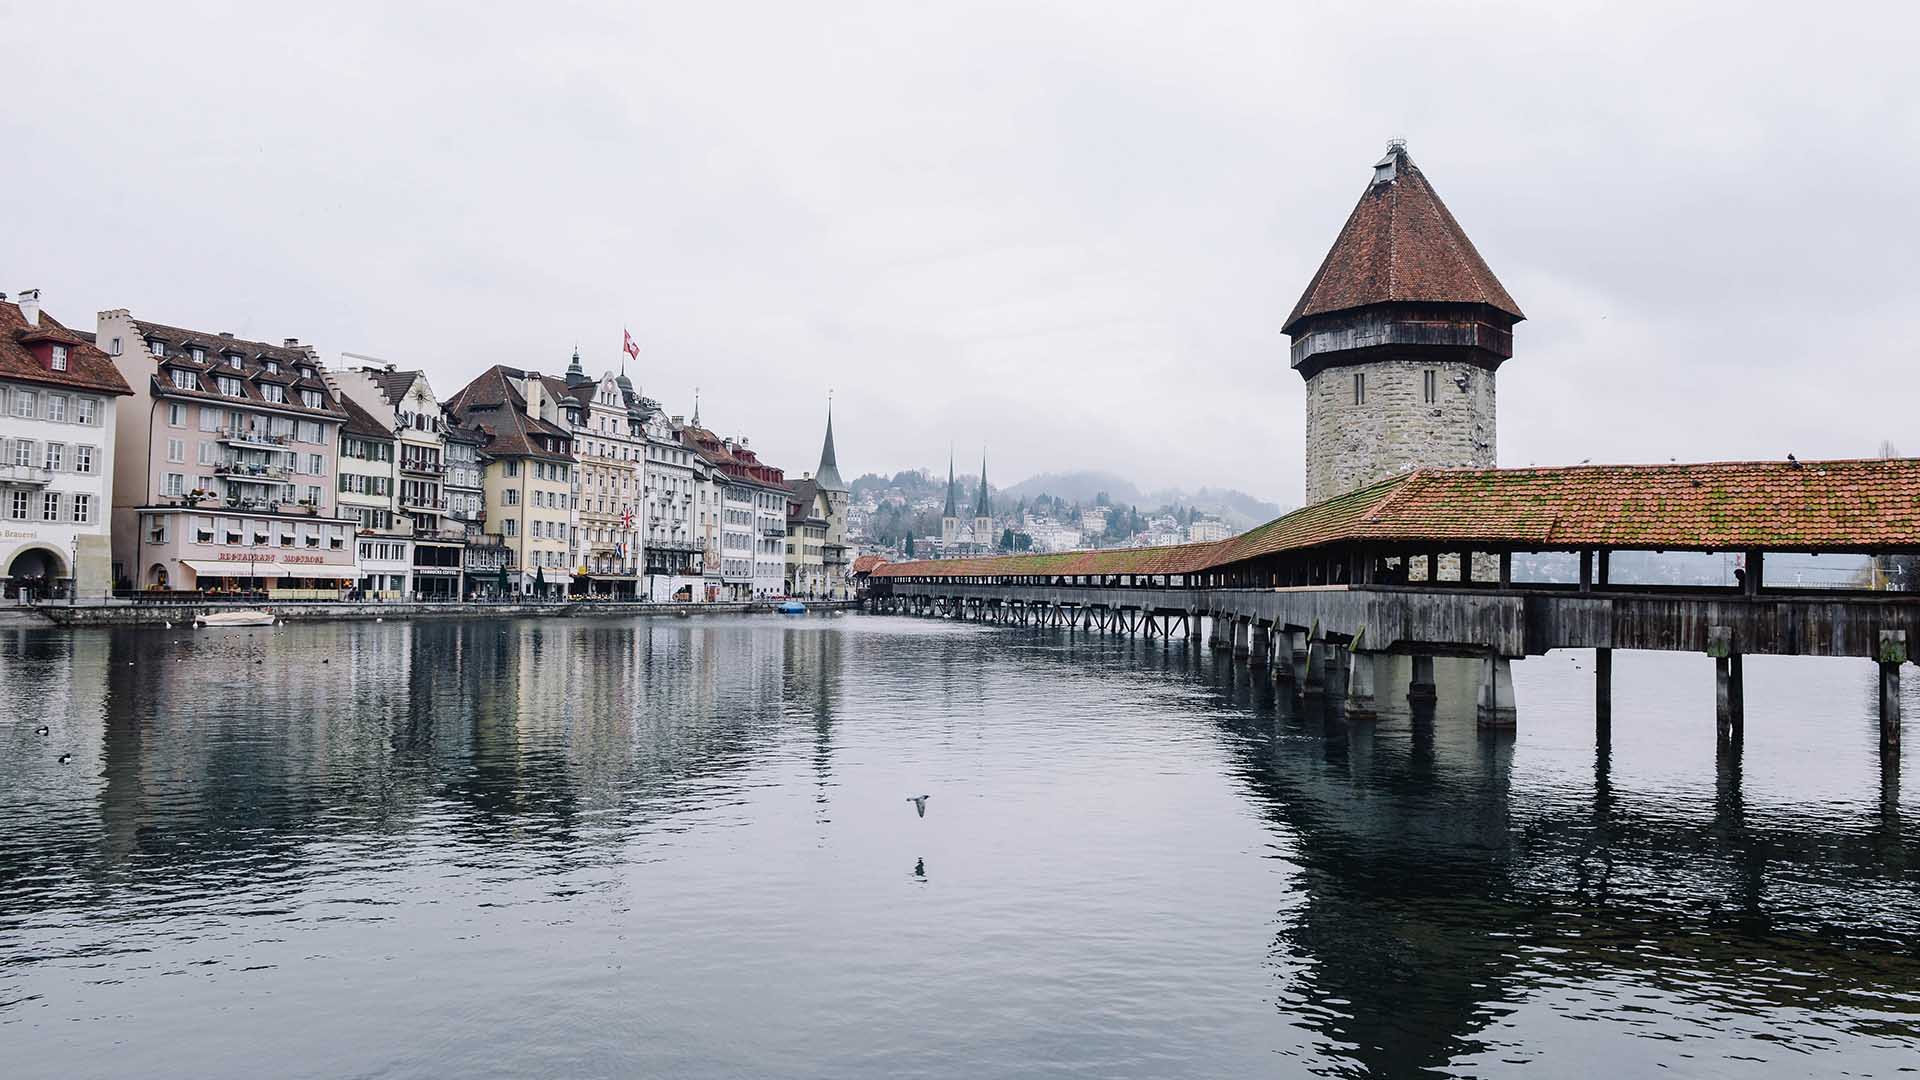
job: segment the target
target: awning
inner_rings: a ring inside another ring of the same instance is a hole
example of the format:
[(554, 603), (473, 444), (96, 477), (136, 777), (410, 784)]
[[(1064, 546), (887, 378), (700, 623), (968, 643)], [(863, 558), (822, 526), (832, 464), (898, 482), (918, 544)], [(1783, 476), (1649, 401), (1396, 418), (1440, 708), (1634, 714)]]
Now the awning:
[(357, 580), (360, 576), (358, 569), (352, 566), (303, 564), (283, 564), (271, 559), (263, 559), (252, 562), (227, 560), (181, 560), (183, 564), (193, 570), (197, 576), (219, 578), (307, 578), (337, 580)]

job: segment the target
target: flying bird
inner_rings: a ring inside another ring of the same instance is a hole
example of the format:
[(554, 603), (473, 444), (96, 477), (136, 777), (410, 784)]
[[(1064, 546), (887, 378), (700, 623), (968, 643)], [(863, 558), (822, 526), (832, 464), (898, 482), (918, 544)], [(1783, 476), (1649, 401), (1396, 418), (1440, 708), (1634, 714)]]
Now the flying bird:
[(930, 796), (925, 794), (909, 797), (907, 800), (915, 805), (918, 816), (924, 818), (926, 810), (926, 802)]

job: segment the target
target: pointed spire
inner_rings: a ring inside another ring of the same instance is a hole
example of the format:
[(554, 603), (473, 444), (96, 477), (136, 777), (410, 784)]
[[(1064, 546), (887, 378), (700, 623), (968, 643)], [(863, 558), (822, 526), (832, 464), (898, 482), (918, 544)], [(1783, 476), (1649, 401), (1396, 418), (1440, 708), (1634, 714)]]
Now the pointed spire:
[(700, 416), (700, 389), (697, 385), (694, 389), (695, 399), (695, 405), (692, 416), (691, 426), (698, 428), (702, 427)]
[(594, 381), (584, 373), (577, 342), (572, 353), (570, 364), (566, 370), (565, 381), (570, 388)]
[(826, 431), (820, 462), (816, 474), (816, 483), (820, 490), (831, 492), (844, 492), (848, 490), (838, 471), (834, 445), (830, 395), (828, 405)]
[(954, 465), (954, 458), (950, 447), (949, 481), (947, 487), (946, 499), (943, 517), (950, 519), (958, 518), (958, 488)]
[(983, 447), (981, 471), (975, 509), (975, 518), (991, 518), (991, 508), (987, 476), (986, 455)]

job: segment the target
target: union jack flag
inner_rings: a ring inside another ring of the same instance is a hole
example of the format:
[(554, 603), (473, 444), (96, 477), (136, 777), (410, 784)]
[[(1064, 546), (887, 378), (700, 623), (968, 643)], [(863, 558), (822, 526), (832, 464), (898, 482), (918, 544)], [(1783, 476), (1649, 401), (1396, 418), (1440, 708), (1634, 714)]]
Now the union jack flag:
[(634, 523), (634, 515), (630, 506), (622, 511), (622, 523), (624, 528), (632, 528)]

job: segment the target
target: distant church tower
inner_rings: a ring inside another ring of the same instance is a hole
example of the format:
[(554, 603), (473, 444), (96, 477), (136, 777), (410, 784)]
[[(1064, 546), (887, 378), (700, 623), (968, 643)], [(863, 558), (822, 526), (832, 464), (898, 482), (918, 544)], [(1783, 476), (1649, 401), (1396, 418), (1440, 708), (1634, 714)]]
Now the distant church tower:
[(987, 477), (985, 456), (983, 451), (982, 464), (975, 508), (974, 534), (974, 542), (984, 550), (991, 550), (998, 539), (992, 535), (992, 515)]
[(1306, 380), (1306, 499), (1309, 505), (1416, 467), (1490, 467), (1496, 464), (1495, 372), (1512, 354), (1512, 327), (1524, 316), (1397, 139), (1376, 166), (1368, 187), (1283, 327), (1291, 339), (1291, 364)]
[(958, 514), (958, 499), (959, 491), (955, 475), (953, 459), (950, 452), (949, 479), (942, 522), (943, 553), (951, 553), (958, 541), (960, 520)]

